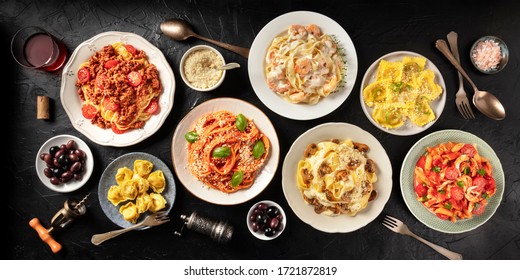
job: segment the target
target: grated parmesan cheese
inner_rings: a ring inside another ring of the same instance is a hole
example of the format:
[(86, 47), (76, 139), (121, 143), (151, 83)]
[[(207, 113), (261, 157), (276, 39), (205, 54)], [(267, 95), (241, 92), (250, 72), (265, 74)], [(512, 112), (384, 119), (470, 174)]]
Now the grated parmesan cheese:
[(501, 60), (502, 56), (500, 47), (498, 43), (493, 40), (488, 39), (484, 41), (479, 42), (473, 51), (471, 55), (477, 67), (484, 71), (489, 71), (497, 68)]

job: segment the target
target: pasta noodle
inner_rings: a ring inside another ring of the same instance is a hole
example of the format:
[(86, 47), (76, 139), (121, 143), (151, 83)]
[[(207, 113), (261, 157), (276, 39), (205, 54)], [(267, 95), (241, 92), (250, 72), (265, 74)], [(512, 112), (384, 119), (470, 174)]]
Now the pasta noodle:
[(78, 79), (76, 83), (79, 96), (82, 102), (82, 113), (85, 118), (91, 120), (91, 123), (103, 128), (111, 128), (114, 132), (119, 134), (135, 128), (142, 128), (150, 117), (159, 111), (158, 99), (162, 91), (162, 87), (156, 66), (148, 61), (144, 51), (135, 49), (132, 45), (116, 42), (111, 45), (107, 45), (90, 57), (88, 61), (81, 64), (78, 71)]
[(290, 25), (287, 33), (275, 38), (269, 47), (265, 59), (265, 75), (268, 86), (275, 92), (290, 102), (295, 103), (302, 103), (315, 104), (322, 98), (326, 97), (333, 93), (342, 81), (344, 74), (342, 54), (338, 50), (337, 44), (330, 35), (322, 33), (320, 28), (313, 24), (305, 26), (297, 25)]
[(192, 174), (207, 186), (229, 194), (242, 189), (250, 188), (254, 182), (258, 172), (269, 155), (270, 143), (268, 137), (261, 132), (253, 122), (241, 114), (236, 115), (227, 111), (218, 111), (203, 115), (195, 124), (192, 131), (186, 133), (185, 137), (188, 142), (187, 149), (189, 167)]
[(496, 193), (496, 183), (492, 175), (492, 167), (488, 160), (480, 155), (475, 145), (464, 143), (446, 142), (433, 147), (428, 147), (425, 154), (419, 158), (414, 171), (414, 190), (418, 201), (438, 217), (444, 220), (448, 219), (454, 223), (459, 219), (466, 219), (484, 212), (488, 199)]
[(154, 166), (151, 161), (138, 159), (134, 161), (133, 170), (125, 166), (118, 169), (116, 173), (115, 178), (117, 185), (110, 186), (107, 196), (108, 199), (115, 207), (123, 203), (119, 210), (125, 220), (135, 223), (141, 214), (147, 212), (156, 212), (166, 207), (167, 202), (161, 193), (165, 190), (166, 182), (163, 172), (159, 169), (152, 171)]
[(369, 201), (375, 199), (376, 195), (373, 185), (377, 180), (376, 169), (376, 163), (367, 157), (368, 146), (364, 144), (355, 142), (349, 139), (341, 140), (334, 139), (310, 144), (304, 152), (304, 158), (298, 162), (297, 177), (298, 187), (305, 202), (313, 206), (316, 213), (332, 216), (337, 216), (343, 214), (354, 216), (360, 211), (366, 208)]

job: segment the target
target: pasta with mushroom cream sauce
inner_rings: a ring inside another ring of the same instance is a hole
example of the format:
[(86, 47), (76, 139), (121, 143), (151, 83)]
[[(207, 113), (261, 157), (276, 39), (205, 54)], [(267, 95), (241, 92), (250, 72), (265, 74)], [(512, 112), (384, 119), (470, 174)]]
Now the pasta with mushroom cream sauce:
[(304, 158), (298, 162), (297, 177), (298, 187), (306, 203), (312, 205), (316, 213), (334, 216), (345, 214), (353, 216), (367, 207), (369, 201), (373, 200), (376, 195), (373, 184), (377, 181), (376, 168), (375, 162), (367, 157), (368, 146), (362, 143), (356, 143), (349, 139), (342, 140), (334, 139), (309, 144), (304, 153)]
[(289, 26), (287, 33), (277, 37), (273, 40), (268, 49), (265, 59), (265, 71), (266, 81), (270, 89), (292, 103), (304, 103), (313, 104), (317, 103), (320, 99), (328, 96), (336, 90), (343, 78), (343, 59), (336, 43), (330, 35), (322, 33), (320, 28), (313, 24), (305, 26), (299, 25), (293, 25)]

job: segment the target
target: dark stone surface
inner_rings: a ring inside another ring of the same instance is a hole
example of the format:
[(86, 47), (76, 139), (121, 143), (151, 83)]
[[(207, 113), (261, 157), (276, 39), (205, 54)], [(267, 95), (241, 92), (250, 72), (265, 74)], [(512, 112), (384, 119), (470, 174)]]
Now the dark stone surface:
[[(440, 260), (445, 258), (412, 238), (391, 232), (380, 224), (384, 212), (399, 217), (417, 234), (433, 242), (462, 254), (465, 259), (484, 260), (520, 259), (520, 130), (519, 126), (520, 112), (519, 54), (520, 50), (520, 3), (512, 1), (434, 1), (231, 1), (8, 1), (2, 1), (0, 12), (0, 32), (2, 40), (4, 136), (7, 142), (3, 173), (8, 180), (3, 186), (3, 225), (8, 238), (3, 243), (2, 258), (15, 260), (100, 259), (188, 259), (263, 259), (404, 260), (417, 259)], [(170, 148), (175, 127), (189, 110), (203, 101), (220, 97), (234, 97), (249, 101), (268, 115), (277, 130), (281, 148), (281, 160), (273, 182), (253, 201), (233, 206), (212, 205), (195, 198), (177, 181), (177, 199), (170, 215), (173, 221), (162, 226), (139, 232), (130, 232), (96, 247), (89, 242), (93, 234), (117, 229), (104, 214), (97, 199), (98, 182), (103, 170), (112, 160), (126, 153), (137, 151), (149, 153), (161, 158), (173, 172)], [(178, 63), (184, 51), (193, 46), (206, 43), (196, 39), (176, 42), (163, 35), (158, 23), (170, 18), (182, 18), (188, 20), (200, 35), (248, 48), (265, 24), (282, 13), (298, 10), (310, 10), (329, 16), (340, 24), (352, 38), (358, 55), (359, 71), (355, 86), (350, 96), (337, 110), (321, 118), (308, 121), (291, 120), (275, 114), (258, 99), (249, 82), (246, 59), (220, 48), (226, 60), (240, 63), (242, 67), (229, 72), (223, 85), (212, 93), (198, 93), (185, 86), (180, 78)], [(101, 32), (110, 31), (132, 32), (142, 36), (163, 51), (175, 74), (176, 86), (174, 108), (160, 130), (144, 141), (132, 146), (120, 148), (100, 146), (92, 142), (73, 128), (60, 102), (61, 73), (50, 73), (20, 68), (9, 54), (10, 39), (17, 29), (29, 25), (41, 25), (63, 41), (71, 53), (81, 42)], [(293, 141), (306, 130), (324, 122), (345, 122), (357, 125), (377, 137), (387, 151), (393, 167), (393, 188), (391, 196), (381, 216), (356, 232), (331, 234), (318, 231), (303, 222), (290, 210), (281, 188), (281, 169), (283, 159)], [(448, 234), (431, 230), (415, 219), (405, 204), (399, 188), (399, 173), (403, 159), (413, 144), (428, 133), (445, 129), (460, 129), (474, 134), (486, 141), (495, 151), (500, 159), (505, 173), (505, 190), (502, 202), (493, 217), (483, 226), (466, 233)], [(371, 124), (361, 109), (359, 95), (361, 78), (372, 62), (384, 54), (399, 50), (406, 50), (419, 53), (430, 59), (440, 70), (446, 82), (446, 106), (438, 121), (428, 131), (412, 136), (396, 136), (383, 132)], [(72, 134), (86, 141), (94, 153), (95, 169), (88, 183), (77, 191), (67, 194), (56, 193), (46, 188), (37, 177), (34, 163), (38, 149), (47, 139), (60, 134)], [(506, 107), (506, 120), (494, 121), (478, 113), (476, 120), (464, 120), (455, 107), (455, 92), (458, 86), (456, 71), (434, 46), (434, 42), (453, 30), (458, 32), (462, 64), (479, 88), (494, 92)], [(86, 193), (93, 193), (87, 202), (87, 214), (55, 237), (63, 246), (62, 252), (54, 255), (27, 224), (31, 218), (38, 217), (46, 227), (67, 198), (82, 198)], [(290, 225), (281, 237), (268, 243), (254, 238), (246, 228), (245, 215), (255, 200), (273, 199), (284, 207)], [(487, 76), (474, 69), (469, 61), (469, 48), (476, 39), (485, 35), (496, 35), (506, 42), (510, 50), (510, 62), (500, 74)], [(188, 230), (181, 238), (173, 234), (182, 226), (179, 216), (194, 211), (218, 219), (229, 220), (235, 227), (235, 234), (230, 244), (220, 245), (205, 236)], [(36, 119), (36, 98), (39, 94), (51, 97), (51, 120), (45, 121)]]

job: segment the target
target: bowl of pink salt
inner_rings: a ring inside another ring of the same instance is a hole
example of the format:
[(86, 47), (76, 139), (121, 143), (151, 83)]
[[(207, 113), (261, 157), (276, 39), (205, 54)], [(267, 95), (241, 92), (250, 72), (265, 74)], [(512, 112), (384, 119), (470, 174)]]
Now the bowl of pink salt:
[(503, 40), (495, 36), (484, 36), (475, 41), (471, 48), (470, 54), (470, 58), (472, 63), (476, 69), (483, 73), (488, 74), (493, 74), (497, 73), (503, 69), (506, 65), (508, 61), (509, 56), (509, 52), (507, 47)]

